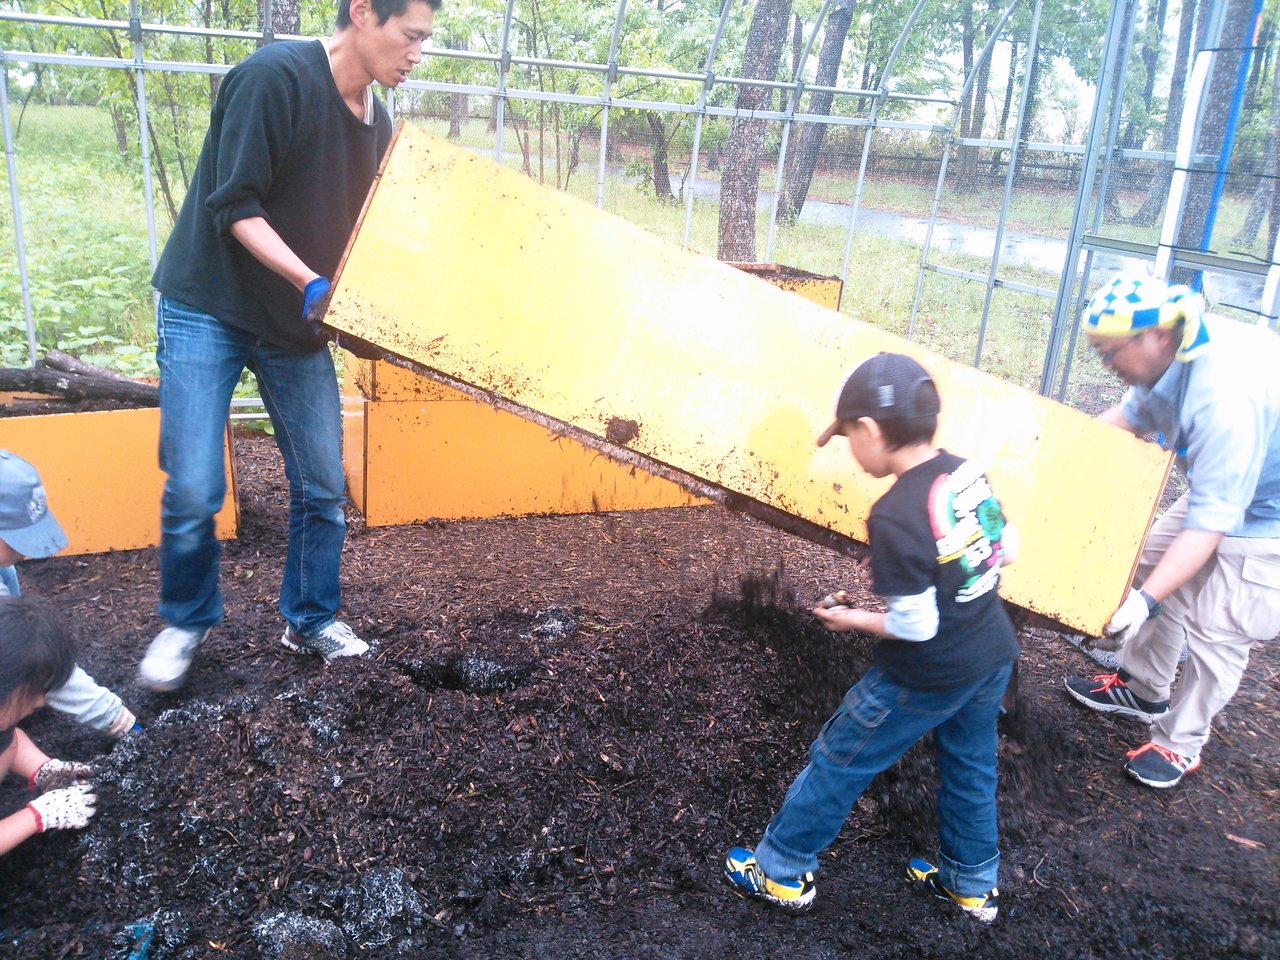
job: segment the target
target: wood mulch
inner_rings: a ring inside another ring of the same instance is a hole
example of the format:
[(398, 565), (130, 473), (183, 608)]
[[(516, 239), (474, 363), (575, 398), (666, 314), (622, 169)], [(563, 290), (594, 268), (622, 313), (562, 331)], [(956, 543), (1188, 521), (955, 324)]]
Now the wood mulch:
[[(867, 592), (852, 560), (718, 507), (368, 528), (353, 514), (343, 570), (346, 618), (377, 647), (372, 657), (327, 666), (282, 650), (276, 598), (284, 552), (288, 495), (271, 439), (245, 434), (237, 442), (244, 525), (222, 555), (227, 619), (204, 646), (186, 690), (159, 698), (134, 686), (136, 664), (158, 623), (155, 550), (25, 563), (23, 592), (55, 608), (80, 638), (83, 666), (135, 705), (147, 729), (113, 747), (45, 710), (23, 725), (47, 751), (100, 766), (101, 810), (87, 831), (36, 837), (0, 861), (0, 938), (6, 958), (345, 958), (365, 955), (458, 958), (712, 958), (738, 951), (757, 957), (1256, 958), (1280, 956), (1277, 886), (1280, 834), (1277, 643), (1258, 645), (1242, 689), (1218, 719), (1201, 768), (1173, 791), (1143, 789), (1122, 773), (1123, 754), (1146, 740), (1142, 726), (1077, 709), (1062, 692), (1063, 674), (1102, 672), (1051, 629), (1025, 626), (1017, 702), (1003, 729), (1001, 919), (984, 928), (909, 890), (900, 878), (908, 857), (934, 854), (931, 757), (920, 747), (871, 786), (822, 862), (815, 910), (795, 919), (738, 898), (719, 881), (720, 859), (731, 845), (754, 842), (803, 762), (808, 742), (867, 660), (868, 641), (827, 635), (806, 611), (833, 587)], [(25, 795), (12, 781), (0, 794), (0, 810), (15, 810)]]

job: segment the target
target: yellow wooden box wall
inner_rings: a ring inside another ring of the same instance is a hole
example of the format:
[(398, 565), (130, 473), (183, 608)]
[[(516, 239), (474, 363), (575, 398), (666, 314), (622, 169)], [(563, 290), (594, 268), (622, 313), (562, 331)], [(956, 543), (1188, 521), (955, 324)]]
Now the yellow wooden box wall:
[[(161, 501), (165, 476), (158, 465), (159, 409), (137, 409), (0, 418), (0, 448), (11, 450), (31, 462), (41, 474), (50, 508), (69, 538), (65, 556), (141, 548), (159, 544)], [(236, 536), (239, 517), (234, 464), (228, 425), (226, 459), (227, 497), (216, 519), (216, 535), (223, 540)]]
[(618, 463), (569, 438), (556, 436), (545, 428), (452, 391), (457, 400), (366, 400), (353, 376), (344, 383), (344, 462), (351, 496), (371, 527), (415, 522), (550, 513), (558, 514), (684, 506), (702, 502), (674, 483)]

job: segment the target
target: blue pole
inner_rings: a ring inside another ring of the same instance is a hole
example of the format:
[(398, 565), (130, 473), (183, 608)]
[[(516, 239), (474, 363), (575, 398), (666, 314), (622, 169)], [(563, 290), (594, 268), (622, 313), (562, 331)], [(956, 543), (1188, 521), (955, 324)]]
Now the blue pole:
[[(1228, 115), (1224, 137), (1216, 169), (1216, 173), (1199, 249), (1208, 250), (1226, 180), (1228, 163), (1233, 146), (1254, 47), (1265, 0), (1255, 0), (1251, 30), (1248, 35), (1249, 44), (1243, 49)], [(1190, 286), (1199, 293), (1203, 285), (1203, 271), (1197, 271)]]

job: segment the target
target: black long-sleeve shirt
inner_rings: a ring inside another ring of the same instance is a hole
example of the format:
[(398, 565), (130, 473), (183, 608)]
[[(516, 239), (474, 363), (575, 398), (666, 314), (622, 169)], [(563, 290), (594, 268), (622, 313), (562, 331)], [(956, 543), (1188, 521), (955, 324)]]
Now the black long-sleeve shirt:
[(325, 50), (320, 41), (284, 41), (263, 47), (227, 73), (221, 85), (193, 180), (152, 281), (161, 293), (280, 346), (309, 352), (322, 345), (301, 320), (302, 293), (251, 255), (229, 232), (234, 222), (264, 216), (284, 241), (312, 270), (331, 278), (340, 260), (391, 137), (391, 119), (376, 97), (373, 124), (364, 123), (353, 114), (337, 89)]

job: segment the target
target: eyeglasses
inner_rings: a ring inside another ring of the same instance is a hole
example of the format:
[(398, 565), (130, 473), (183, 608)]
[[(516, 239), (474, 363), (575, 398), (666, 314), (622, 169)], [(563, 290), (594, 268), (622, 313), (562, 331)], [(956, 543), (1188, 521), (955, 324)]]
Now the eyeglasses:
[(1144, 336), (1149, 331), (1145, 330), (1126, 339), (1121, 343), (1109, 349), (1102, 349), (1095, 343), (1090, 343), (1090, 347), (1101, 363), (1107, 366), (1113, 366), (1114, 358), (1121, 352)]

